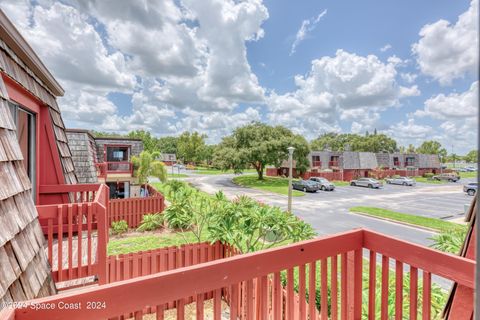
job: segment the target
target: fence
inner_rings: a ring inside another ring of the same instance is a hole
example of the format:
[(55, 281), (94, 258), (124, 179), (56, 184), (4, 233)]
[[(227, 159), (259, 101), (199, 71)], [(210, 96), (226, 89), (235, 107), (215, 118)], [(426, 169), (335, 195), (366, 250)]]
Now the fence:
[(108, 224), (110, 227), (112, 222), (123, 220), (127, 221), (129, 228), (136, 228), (141, 224), (144, 215), (163, 212), (165, 207), (164, 196), (151, 186), (147, 184), (146, 187), (150, 196), (138, 198), (114, 199), (110, 200), (108, 215)]
[[(52, 305), (75, 303), (86, 305), (90, 301), (100, 301), (108, 307), (76, 310), (55, 308), (34, 310), (30, 304), (4, 313), (6, 319), (89, 319), (112, 318), (127, 314), (134, 314), (136, 319), (141, 319), (146, 309), (155, 310), (157, 319), (163, 319), (166, 306), (172, 301), (176, 301), (177, 319), (185, 319), (185, 305), (190, 297), (196, 296), (196, 319), (204, 319), (205, 304), (203, 297), (205, 293), (213, 292), (213, 319), (222, 319), (222, 292), (228, 292), (230, 303), (229, 309), (230, 319), (266, 319), (271, 316), (274, 320), (318, 318), (318, 313), (324, 319), (360, 319), (364, 316), (369, 319), (401, 319), (405, 317), (431, 319), (432, 275), (448, 279), (473, 290), (475, 283), (474, 279), (475, 261), (445, 253), (370, 231), (360, 229), (277, 248), (223, 259), (163, 272), (156, 274), (44, 298), (33, 302)], [(316, 307), (313, 298), (317, 289), (321, 291), (320, 308)], [(466, 305), (473, 304), (473, 295), (466, 298)], [(389, 310), (389, 300), (394, 301), (394, 310)], [(394, 289), (389, 288), (389, 281), (394, 278)], [(298, 286), (296, 286), (294, 272), (298, 273)], [(364, 260), (368, 261), (366, 268), (367, 272), (363, 272)], [(298, 291), (298, 305), (295, 301), (295, 291)], [(363, 289), (363, 279), (369, 284)], [(287, 285), (283, 294), (283, 281)], [(376, 293), (380, 289), (379, 300)], [(394, 272), (389, 268), (394, 265)]]
[(106, 247), (108, 236), (107, 220), (108, 197), (108, 186), (100, 184), (41, 186), (40, 193), (68, 193), (75, 201), (74, 203), (43, 205), (37, 206), (39, 220), (46, 238), (48, 259), (52, 268), (52, 276), (55, 282), (62, 282), (92, 276), (97, 276), (100, 284), (106, 283)]

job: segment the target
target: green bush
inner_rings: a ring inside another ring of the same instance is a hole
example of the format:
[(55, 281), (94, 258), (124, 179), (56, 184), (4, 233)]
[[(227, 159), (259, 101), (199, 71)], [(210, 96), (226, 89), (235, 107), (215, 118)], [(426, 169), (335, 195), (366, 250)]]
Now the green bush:
[(113, 222), (112, 221), (111, 228), (112, 234), (116, 235), (120, 235), (126, 233), (128, 230), (128, 225), (126, 221), (124, 220), (119, 220), (121, 221)]
[(455, 254), (459, 254), (461, 248), (465, 240), (467, 229), (465, 228), (461, 228), (457, 229), (451, 229), (443, 231), (436, 235), (434, 235), (431, 239), (435, 242), (430, 246), (436, 249), (441, 251)]
[(427, 173), (429, 172), (423, 174), (424, 179), (425, 178), (431, 179), (434, 175), (433, 173)]
[(144, 215), (143, 218), (142, 222), (138, 228), (137, 227), (137, 231), (141, 231), (142, 232), (147, 231), (151, 231), (156, 230), (162, 227), (163, 227), (164, 222), (164, 218), (163, 214), (158, 213), (156, 214), (152, 214)]

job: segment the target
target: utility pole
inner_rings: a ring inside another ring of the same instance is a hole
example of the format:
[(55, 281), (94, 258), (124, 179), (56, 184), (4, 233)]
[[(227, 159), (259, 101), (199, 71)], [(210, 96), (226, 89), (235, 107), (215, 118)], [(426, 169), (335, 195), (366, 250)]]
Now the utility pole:
[(289, 179), (288, 190), (288, 203), (287, 210), (290, 214), (292, 211), (292, 180), (293, 160), (293, 153), (295, 148), (293, 147), (288, 147), (287, 149), (289, 153), (289, 176), (288, 181)]

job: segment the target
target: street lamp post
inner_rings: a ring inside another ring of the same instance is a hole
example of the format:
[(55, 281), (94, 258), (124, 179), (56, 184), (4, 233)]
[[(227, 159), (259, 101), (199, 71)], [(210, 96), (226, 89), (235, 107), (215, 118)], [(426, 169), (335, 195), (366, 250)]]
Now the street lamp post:
[(289, 153), (289, 173), (288, 196), (288, 206), (287, 210), (290, 214), (292, 211), (292, 180), (293, 160), (293, 153), (295, 149), (294, 147), (288, 147), (287, 149)]

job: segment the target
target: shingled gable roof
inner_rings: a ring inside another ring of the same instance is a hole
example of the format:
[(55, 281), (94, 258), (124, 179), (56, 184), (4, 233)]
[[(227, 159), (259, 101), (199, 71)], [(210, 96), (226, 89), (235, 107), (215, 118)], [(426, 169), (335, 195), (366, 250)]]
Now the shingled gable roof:
[[(36, 97), (49, 106), (49, 112), (53, 123), (56, 142), (59, 152), (66, 184), (74, 184), (78, 182), (77, 178), (75, 174), (71, 151), (68, 145), (68, 140), (65, 133), (65, 128), (58, 105), (54, 95), (63, 94), (63, 90), (46, 69), (30, 47), (1, 10), (0, 11), (0, 70), (2, 71)], [(28, 66), (15, 52), (24, 56), (25, 61), (30, 62)], [(40, 77), (48, 80), (48, 84), (42, 81)], [(31, 68), (39, 69), (35, 74)], [(9, 45), (15, 45), (16, 52)], [(53, 94), (49, 87), (57, 93)]]
[(44, 249), (44, 237), (39, 224), (38, 215), (32, 197), (31, 184), (22, 162), (23, 158), (17, 138), (15, 125), (10, 112), (7, 101), (8, 98), (2, 78), (0, 77), (0, 220), (0, 309), (6, 304), (1, 302), (20, 301), (55, 294), (55, 288), (51, 277), (49, 264)]

